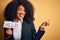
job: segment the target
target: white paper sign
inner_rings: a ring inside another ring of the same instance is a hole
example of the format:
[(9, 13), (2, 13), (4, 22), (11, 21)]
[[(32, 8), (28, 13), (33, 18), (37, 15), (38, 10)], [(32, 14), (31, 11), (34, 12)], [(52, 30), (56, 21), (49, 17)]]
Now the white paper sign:
[(18, 27), (18, 24), (14, 22), (10, 21), (4, 21), (4, 23), (3, 27), (6, 28), (11, 28)]

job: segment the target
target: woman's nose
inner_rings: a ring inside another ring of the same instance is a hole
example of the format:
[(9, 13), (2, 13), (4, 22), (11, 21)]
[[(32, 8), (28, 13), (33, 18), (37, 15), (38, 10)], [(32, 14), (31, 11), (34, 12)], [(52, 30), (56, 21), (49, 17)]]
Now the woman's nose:
[(23, 11), (21, 11), (21, 14), (25, 14), (25, 12)]
[(19, 15), (24, 14), (26, 13), (22, 11), (19, 13)]

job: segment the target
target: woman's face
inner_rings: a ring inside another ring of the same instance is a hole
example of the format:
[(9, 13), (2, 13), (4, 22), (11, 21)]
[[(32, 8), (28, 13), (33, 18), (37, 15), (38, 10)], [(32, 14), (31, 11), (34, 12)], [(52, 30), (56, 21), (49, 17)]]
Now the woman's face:
[(17, 10), (17, 18), (20, 20), (24, 18), (25, 14), (26, 14), (25, 9), (23, 5), (20, 5)]

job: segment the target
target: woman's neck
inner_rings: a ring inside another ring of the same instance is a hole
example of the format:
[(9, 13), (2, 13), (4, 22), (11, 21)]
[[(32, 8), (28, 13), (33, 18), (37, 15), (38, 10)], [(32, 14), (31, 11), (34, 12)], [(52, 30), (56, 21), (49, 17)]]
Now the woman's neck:
[(13, 21), (17, 22), (21, 20), (22, 19), (15, 18), (15, 20)]

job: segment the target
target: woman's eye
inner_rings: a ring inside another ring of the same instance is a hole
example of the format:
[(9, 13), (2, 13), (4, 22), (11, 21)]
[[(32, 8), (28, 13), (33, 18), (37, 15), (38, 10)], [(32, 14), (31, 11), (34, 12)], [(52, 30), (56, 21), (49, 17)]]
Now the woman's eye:
[(18, 11), (21, 11), (21, 9), (18, 9)]
[(24, 12), (26, 11), (22, 9), (18, 9), (18, 11), (22, 11)]

